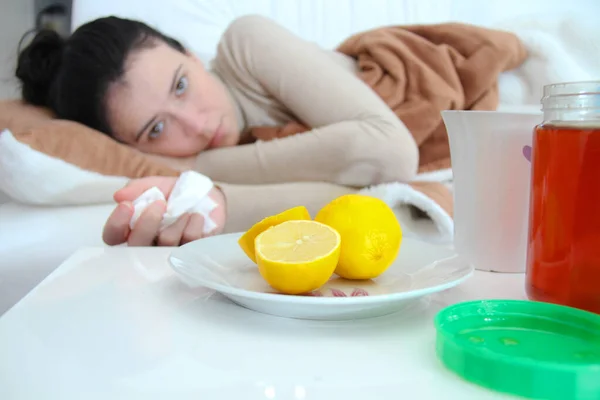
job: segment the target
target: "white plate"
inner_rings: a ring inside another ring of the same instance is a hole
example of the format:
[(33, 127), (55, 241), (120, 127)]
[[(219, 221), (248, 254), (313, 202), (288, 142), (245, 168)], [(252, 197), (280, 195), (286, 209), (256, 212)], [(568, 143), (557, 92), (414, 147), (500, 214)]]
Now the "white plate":
[(260, 312), (283, 317), (324, 320), (341, 320), (380, 316), (402, 310), (418, 298), (454, 287), (469, 277), (473, 272), (473, 267), (459, 258), (449, 249), (409, 238), (404, 238), (398, 258), (379, 278), (367, 281), (348, 281), (335, 276), (322, 288), (312, 295), (296, 296), (279, 294), (266, 283), (259, 273), (255, 264), (247, 258), (236, 242), (242, 233), (237, 233), (211, 237), (186, 244), (174, 250), (169, 257), (170, 264), (183, 281), (192, 286), (204, 286), (219, 292), (241, 306)]

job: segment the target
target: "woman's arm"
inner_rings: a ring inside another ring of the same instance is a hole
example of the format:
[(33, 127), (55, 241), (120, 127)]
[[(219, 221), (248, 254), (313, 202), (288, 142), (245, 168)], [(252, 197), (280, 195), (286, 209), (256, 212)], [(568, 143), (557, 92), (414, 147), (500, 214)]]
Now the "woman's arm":
[(215, 182), (215, 184), (224, 194), (226, 214), (225, 224), (223, 228), (223, 233), (245, 231), (262, 219), (296, 206), (305, 206), (313, 218), (320, 209), (337, 197), (356, 192), (356, 190), (348, 187), (322, 182), (303, 182), (262, 185), (240, 185)]
[(408, 181), (416, 174), (418, 162), (418, 149), (410, 133), (403, 124), (376, 93), (351, 72), (335, 62), (330, 55), (313, 44), (303, 40), (269, 19), (258, 16), (246, 16), (234, 21), (226, 31), (219, 46), (216, 64), (237, 88), (250, 88), (259, 84), (261, 90), (279, 101), (296, 116), (297, 120), (313, 128), (310, 132), (276, 140), (208, 151), (198, 156), (196, 169), (218, 181), (249, 184), (274, 183), (297, 181), (321, 181), (351, 186), (362, 186), (391, 181)]
[[(314, 218), (318, 211), (328, 203), (339, 196), (355, 192), (354, 189), (321, 182), (301, 182), (273, 185), (237, 185), (216, 183), (209, 195), (217, 204), (217, 208), (211, 212), (210, 216), (217, 228), (210, 234), (216, 234), (245, 231), (262, 219), (296, 206), (305, 206)], [(165, 246), (175, 246), (204, 237), (204, 220), (200, 214), (184, 214), (173, 225), (161, 230), (161, 223), (166, 207), (165, 202), (159, 201), (152, 204), (145, 210), (137, 221), (133, 229), (130, 229), (130, 221), (134, 212), (132, 202), (150, 187), (158, 187), (168, 198), (176, 183), (178, 177), (153, 177), (131, 180), (124, 188), (115, 193), (115, 199), (118, 203), (103, 228), (103, 239), (107, 245), (118, 245), (126, 242), (131, 246), (149, 246), (155, 244)]]

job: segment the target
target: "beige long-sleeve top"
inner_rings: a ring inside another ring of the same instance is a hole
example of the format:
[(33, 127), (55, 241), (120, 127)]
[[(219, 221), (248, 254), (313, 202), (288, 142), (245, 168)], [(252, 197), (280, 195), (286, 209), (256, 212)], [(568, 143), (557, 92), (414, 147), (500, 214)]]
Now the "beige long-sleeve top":
[(266, 142), (259, 142), (203, 152), (198, 156), (196, 169), (218, 182), (227, 200), (227, 218), (226, 231), (244, 230), (260, 219), (296, 205), (306, 205), (312, 213), (337, 196), (354, 191), (358, 188), (385, 182), (411, 180), (416, 173), (418, 165), (418, 147), (405, 126), (375, 92), (357, 77), (355, 61), (339, 53), (325, 50), (300, 38), (273, 21), (260, 16), (245, 16), (233, 21), (221, 38), (213, 64), (213, 71), (226, 86), (237, 108), (239, 122), (242, 129), (252, 126), (280, 126), (291, 121), (298, 121), (313, 128), (310, 132)]

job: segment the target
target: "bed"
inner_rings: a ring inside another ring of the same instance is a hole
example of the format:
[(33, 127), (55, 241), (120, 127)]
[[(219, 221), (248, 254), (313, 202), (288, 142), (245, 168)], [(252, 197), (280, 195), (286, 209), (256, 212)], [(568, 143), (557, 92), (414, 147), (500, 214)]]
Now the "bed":
[[(457, 21), (516, 30), (532, 47), (532, 61), (519, 70), (503, 76), (500, 83), (502, 108), (537, 108), (540, 85), (549, 81), (589, 79), (600, 68), (599, 61), (585, 56), (590, 52), (600, 53), (600, 47), (594, 39), (600, 37), (600, 30), (594, 26), (594, 20), (600, 12), (600, 5), (594, 0), (578, 0), (576, 10), (570, 2), (545, 0), (498, 0), (483, 2), (472, 0), (285, 0), (178, 0), (168, 3), (163, 0), (109, 0), (101, 2), (94, 0), (74, 0), (72, 26), (76, 27), (89, 20), (108, 14), (141, 19), (180, 39), (203, 60), (210, 61), (220, 35), (232, 19), (242, 14), (257, 13), (272, 17), (306, 39), (316, 42), (328, 48), (332, 48), (352, 33), (387, 24), (406, 24)], [(0, 314), (7, 310), (80, 246), (102, 246), (101, 231), (104, 222), (114, 206), (110, 204), (73, 207), (32, 207), (6, 199), (0, 206)]]

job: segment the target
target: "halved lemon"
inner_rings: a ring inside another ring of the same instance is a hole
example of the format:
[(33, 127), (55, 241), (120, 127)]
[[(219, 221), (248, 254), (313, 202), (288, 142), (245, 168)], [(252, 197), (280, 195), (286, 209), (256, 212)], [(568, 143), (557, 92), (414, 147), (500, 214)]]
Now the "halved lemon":
[(252, 261), (256, 263), (255, 252), (255, 240), (258, 235), (271, 227), (286, 221), (295, 220), (311, 220), (311, 216), (305, 206), (299, 206), (284, 211), (278, 214), (271, 216), (265, 218), (254, 225), (238, 239), (238, 244), (244, 252)]
[(286, 294), (300, 294), (307, 293), (322, 286), (330, 279), (336, 267), (340, 256), (341, 240), (339, 233), (334, 229), (321, 223), (310, 220), (303, 221), (295, 220), (282, 223), (266, 230), (257, 236), (255, 242), (256, 258), (260, 274), (274, 289)]

